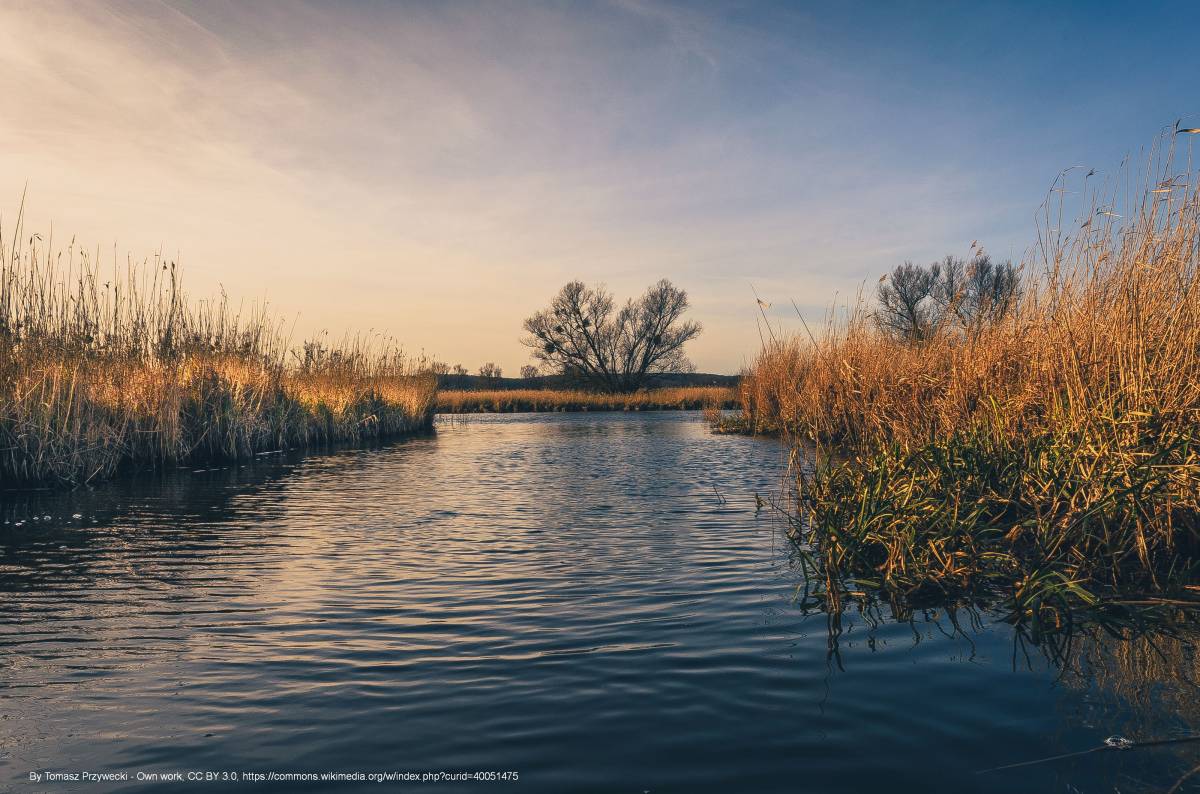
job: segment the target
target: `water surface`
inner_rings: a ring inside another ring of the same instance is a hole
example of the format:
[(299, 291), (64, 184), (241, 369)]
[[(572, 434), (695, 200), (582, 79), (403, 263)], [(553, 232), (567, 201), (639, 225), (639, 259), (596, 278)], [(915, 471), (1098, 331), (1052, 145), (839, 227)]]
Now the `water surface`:
[[(780, 490), (785, 457), (775, 441), (709, 434), (695, 413), (489, 416), (439, 425), (436, 435), (383, 446), (293, 458), (267, 456), (250, 465), (127, 479), (86, 493), (3, 494), (0, 558), (0, 784), (16, 790), (215, 790), (219, 785), (30, 784), (30, 771), (518, 772), (519, 781), (389, 786), (424, 791), (632, 792), (961, 791), (1161, 791), (1200, 760), (1198, 744), (1097, 754), (980, 775), (985, 768), (1095, 747), (1112, 733), (1155, 739), (1197, 731), (1196, 657), (1185, 636), (1141, 644), (1082, 638), (1069, 649), (1067, 667), (990, 614), (924, 612), (907, 621), (846, 616), (834, 655), (824, 614), (806, 614), (795, 598), (801, 578), (793, 550), (770, 512), (756, 512), (756, 495)], [(361, 790), (365, 784), (241, 783), (235, 790)]]

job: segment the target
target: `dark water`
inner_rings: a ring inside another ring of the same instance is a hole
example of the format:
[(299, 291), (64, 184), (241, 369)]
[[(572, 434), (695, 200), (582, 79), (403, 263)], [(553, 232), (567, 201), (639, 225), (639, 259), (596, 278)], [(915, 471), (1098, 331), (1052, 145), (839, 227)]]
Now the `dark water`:
[[(435, 437), (291, 460), (264, 458), (253, 466), (124, 481), (87, 493), (3, 497), (0, 559), (0, 787), (19, 791), (110, 790), (321, 790), (698, 792), (895, 791), (1160, 791), (1200, 761), (1200, 744), (1095, 753), (1029, 767), (976, 775), (984, 768), (1096, 747), (1114, 732), (1143, 740), (1200, 732), (1195, 656), (1186, 636), (1124, 642), (1082, 635), (1056, 654), (1027, 643), (994, 616), (930, 611), (906, 621), (846, 616), (833, 656), (825, 615), (805, 615), (794, 597), (802, 577), (777, 521), (755, 511), (755, 494), (779, 490), (784, 460), (776, 442), (709, 434), (694, 413), (486, 416), (461, 425), (441, 424)], [(381, 784), (274, 782), (134, 784), (136, 772), (517, 772), (518, 781)], [(128, 784), (32, 783), (28, 774), (49, 771), (128, 772)]]

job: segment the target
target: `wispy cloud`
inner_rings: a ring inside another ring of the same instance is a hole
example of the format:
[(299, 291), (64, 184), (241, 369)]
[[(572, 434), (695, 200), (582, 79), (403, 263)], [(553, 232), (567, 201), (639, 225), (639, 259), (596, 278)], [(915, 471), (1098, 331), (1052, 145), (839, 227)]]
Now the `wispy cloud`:
[[(276, 307), (301, 313), (300, 328), (386, 327), (411, 345), (469, 365), (495, 359), (511, 369), (520, 364), (519, 321), (569, 277), (603, 282), (629, 293), (666, 274), (690, 290), (708, 330), (693, 351), (702, 369), (733, 370), (757, 343), (748, 280), (786, 307), (788, 296), (815, 307), (901, 259), (934, 256), (982, 237), (997, 251), (1025, 245), (1028, 217), (1057, 165), (1107, 149), (1083, 150), (1020, 116), (1049, 108), (1049, 99), (1020, 99), (1037, 74), (1020, 72), (1006, 56), (948, 71), (936, 40), (953, 21), (929, 13), (927, 29), (880, 9), (867, 16), (753, 4), (703, 5), (619, 0), (598, 4), (460, 3), (133, 2), (0, 4), (0, 198), (11, 208), (28, 180), (34, 223), (51, 221), (86, 241), (146, 252), (160, 245), (181, 250), (195, 292), (224, 283), (233, 295), (269, 295)], [(952, 32), (985, 53), (1003, 39), (1004, 24)]]

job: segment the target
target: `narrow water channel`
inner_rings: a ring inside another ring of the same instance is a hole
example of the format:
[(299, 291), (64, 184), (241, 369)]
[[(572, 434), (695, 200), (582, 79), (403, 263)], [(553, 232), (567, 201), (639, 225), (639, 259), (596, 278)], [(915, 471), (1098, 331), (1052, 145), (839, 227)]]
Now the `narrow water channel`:
[[(1063, 655), (1028, 643), (993, 615), (928, 611), (910, 619), (846, 617), (832, 654), (826, 617), (796, 602), (800, 568), (778, 521), (756, 507), (755, 495), (780, 490), (785, 460), (777, 441), (710, 434), (696, 413), (492, 415), (440, 424), (432, 436), (382, 446), (124, 480), (87, 492), (2, 495), (0, 534), (0, 790), (139, 790), (132, 776), (140, 772), (517, 772), (518, 779), (388, 786), (419, 791), (630, 792), (1025, 791), (1161, 791), (1200, 760), (1197, 743), (1094, 754), (977, 775), (986, 768), (1097, 747), (1112, 733), (1145, 739), (1198, 733), (1197, 658), (1186, 635), (1130, 643), (1084, 635)], [(127, 772), (130, 783), (30, 783), (29, 773), (50, 771)], [(237, 791), (364, 790), (362, 783), (243, 781)], [(215, 790), (221, 786), (185, 783), (140, 790)]]

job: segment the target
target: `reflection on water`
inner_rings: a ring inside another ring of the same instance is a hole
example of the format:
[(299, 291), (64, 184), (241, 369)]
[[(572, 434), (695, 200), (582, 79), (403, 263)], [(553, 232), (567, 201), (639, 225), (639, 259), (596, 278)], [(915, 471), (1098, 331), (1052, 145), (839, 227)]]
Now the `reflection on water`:
[[(1099, 753), (980, 775), (982, 769), (1095, 747), (1111, 734), (1156, 740), (1200, 733), (1194, 624), (1176, 619), (1118, 639), (1096, 624), (1059, 639), (1024, 637), (988, 612), (932, 610), (914, 615), (844, 614), (832, 655), (827, 618), (797, 602), (800, 573), (782, 529), (756, 510), (754, 494), (779, 489), (785, 457), (774, 442), (708, 434), (695, 414), (491, 416), (440, 427), (436, 435), (387, 446), (115, 483), (92, 492), (0, 496), (0, 786), (26, 787), (29, 770), (517, 770), (521, 791), (1162, 791), (1200, 760), (1198, 743)], [(423, 791), (489, 790), (499, 784), (421, 785)]]

